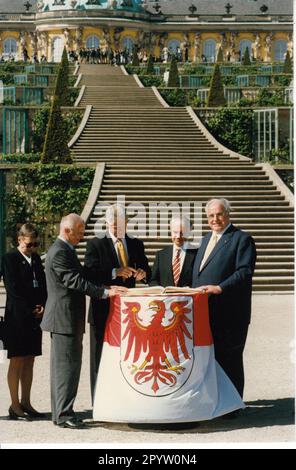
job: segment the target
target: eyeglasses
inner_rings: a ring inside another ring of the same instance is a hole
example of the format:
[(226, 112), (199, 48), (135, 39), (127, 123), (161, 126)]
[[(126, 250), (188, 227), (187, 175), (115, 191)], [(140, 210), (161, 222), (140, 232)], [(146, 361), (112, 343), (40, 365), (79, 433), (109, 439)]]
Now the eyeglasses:
[(30, 248), (35, 247), (35, 248), (39, 246), (40, 244), (40, 242), (32, 242), (25, 244), (25, 246), (26, 248)]

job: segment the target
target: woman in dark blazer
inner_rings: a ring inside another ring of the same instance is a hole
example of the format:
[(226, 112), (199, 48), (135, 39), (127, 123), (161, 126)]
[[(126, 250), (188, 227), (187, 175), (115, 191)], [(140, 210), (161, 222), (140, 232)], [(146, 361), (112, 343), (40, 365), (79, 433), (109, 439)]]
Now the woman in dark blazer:
[[(2, 257), (2, 273), (7, 295), (5, 311), (6, 337), (6, 347), (10, 361), (7, 379), (11, 397), (11, 405), (9, 409), (9, 415), (11, 419), (24, 419), (29, 420), (33, 417), (42, 416), (31, 406), (30, 395), (33, 376), (34, 357), (42, 354), (41, 345), (42, 335), (40, 324), (47, 296), (45, 276), (40, 256), (36, 252), (39, 244), (37, 231), (32, 224), (24, 224), (18, 232), (18, 247)], [(19, 385), (21, 385), (21, 398), (19, 398)]]

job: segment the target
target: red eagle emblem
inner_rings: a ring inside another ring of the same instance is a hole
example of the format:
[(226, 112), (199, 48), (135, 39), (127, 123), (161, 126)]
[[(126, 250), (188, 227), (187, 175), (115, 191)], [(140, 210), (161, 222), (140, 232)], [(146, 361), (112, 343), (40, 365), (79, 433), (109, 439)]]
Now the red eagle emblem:
[[(191, 312), (191, 308), (188, 308), (188, 301), (171, 301), (169, 313), (166, 309), (165, 301), (159, 300), (151, 300), (148, 305), (150, 312), (150, 320), (148, 325), (144, 325), (143, 319), (140, 315), (141, 306), (139, 302), (124, 302), (126, 308), (122, 309), (125, 316), (122, 324), (127, 326), (124, 331), (122, 340), (127, 340), (127, 347), (123, 361), (127, 361), (133, 349), (133, 359), (132, 372), (134, 374), (134, 381), (139, 385), (152, 381), (152, 390), (156, 393), (159, 389), (159, 383), (171, 386), (176, 385), (177, 377), (185, 370), (180, 364), (180, 350), (185, 359), (190, 359), (186, 343), (186, 338), (192, 340), (192, 336), (187, 327), (192, 321), (187, 315)], [(144, 352), (144, 359), (139, 367), (135, 365)], [(175, 365), (171, 364), (168, 356), (174, 359)]]

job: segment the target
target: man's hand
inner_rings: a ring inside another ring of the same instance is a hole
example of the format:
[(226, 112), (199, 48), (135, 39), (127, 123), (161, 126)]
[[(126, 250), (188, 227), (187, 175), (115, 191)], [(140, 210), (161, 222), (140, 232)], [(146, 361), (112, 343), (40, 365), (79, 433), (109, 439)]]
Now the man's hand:
[(43, 316), (44, 311), (44, 307), (40, 305), (36, 305), (33, 311), (34, 316), (38, 319), (39, 318)]
[(136, 275), (137, 271), (134, 268), (130, 267), (123, 267), (121, 268), (117, 268), (116, 271), (116, 277), (122, 277), (123, 279), (127, 279), (131, 277)]
[(213, 294), (217, 295), (222, 293), (222, 290), (220, 286), (218, 285), (206, 285), (204, 286), (199, 286), (198, 290), (199, 289), (201, 293)]
[(108, 297), (111, 297), (117, 295), (124, 295), (127, 291), (128, 289), (124, 287), (120, 286), (110, 286), (110, 288), (108, 290)]
[(136, 280), (136, 281), (140, 281), (146, 278), (146, 272), (140, 268), (138, 268), (135, 274), (134, 275), (134, 276)]

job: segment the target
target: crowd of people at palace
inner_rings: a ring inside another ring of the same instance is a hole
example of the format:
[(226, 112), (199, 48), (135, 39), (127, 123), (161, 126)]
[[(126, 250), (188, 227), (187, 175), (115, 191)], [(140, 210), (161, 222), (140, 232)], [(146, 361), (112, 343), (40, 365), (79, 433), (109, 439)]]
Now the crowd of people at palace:
[[(134, 55), (134, 51), (132, 48), (116, 49), (105, 47), (91, 47), (87, 48), (82, 48), (78, 50), (68, 50), (68, 57), (71, 63), (107, 64), (114, 65), (126, 65), (132, 63)], [(169, 63), (174, 55), (179, 63), (185, 63), (189, 61), (189, 48), (187, 47), (181, 48), (180, 46), (175, 48), (174, 50), (165, 46), (161, 51), (159, 56), (152, 56), (155, 63)], [(43, 53), (39, 59), (36, 51), (31, 58), (25, 46), (22, 50), (22, 58), (24, 62), (43, 63), (49, 61)], [(144, 64), (148, 62), (150, 53), (145, 48), (137, 47), (137, 55), (140, 63)], [(0, 62), (15, 62), (15, 55), (11, 53), (7, 56), (2, 55), (0, 58)], [(206, 64), (213, 61), (207, 58), (203, 53), (200, 58), (200, 63)], [(242, 60), (242, 55), (240, 50), (236, 54), (235, 60), (239, 62)], [(226, 61), (229, 62), (232, 60), (230, 52), (226, 55)], [(255, 57), (251, 53), (251, 61), (256, 61)]]

